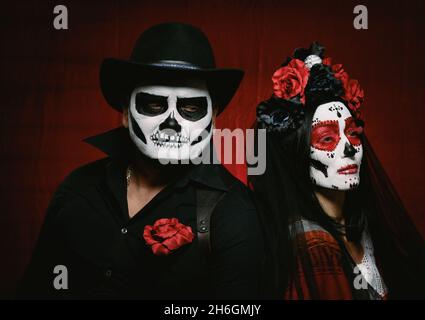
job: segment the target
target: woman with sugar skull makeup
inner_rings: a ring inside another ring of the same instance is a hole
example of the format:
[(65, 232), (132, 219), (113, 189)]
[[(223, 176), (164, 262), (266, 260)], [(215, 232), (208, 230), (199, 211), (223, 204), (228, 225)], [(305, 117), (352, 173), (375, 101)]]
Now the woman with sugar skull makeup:
[(340, 64), (332, 65), (330, 59), (323, 56), (324, 48), (314, 42), (309, 49), (298, 49), (273, 75), (274, 92), (271, 98), (260, 103), (257, 108), (257, 128), (267, 130), (267, 167), (264, 175), (248, 177), (259, 205), (262, 224), (266, 230), (268, 255), (267, 274), (265, 288), (272, 298), (306, 299), (399, 299), (424, 297), (425, 246), (423, 240), (411, 222), (382, 168), (363, 132), (364, 123), (361, 112), (364, 95), (357, 80), (351, 79)]

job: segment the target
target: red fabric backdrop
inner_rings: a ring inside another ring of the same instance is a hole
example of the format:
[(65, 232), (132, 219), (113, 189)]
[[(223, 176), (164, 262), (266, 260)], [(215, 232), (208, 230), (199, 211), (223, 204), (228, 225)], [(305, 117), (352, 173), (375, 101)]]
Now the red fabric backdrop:
[[(218, 127), (245, 128), (253, 123), (256, 103), (271, 95), (270, 76), (274, 70), (295, 47), (307, 46), (315, 39), (326, 46), (328, 54), (344, 64), (350, 75), (360, 80), (366, 92), (365, 114), (367, 123), (366, 131), (388, 173), (421, 233), (425, 235), (424, 166), (425, 136), (423, 132), (425, 96), (423, 88), (425, 84), (425, 43), (423, 39), (425, 5), (423, 1), (362, 1), (369, 10), (369, 29), (360, 31), (353, 28), (353, 8), (359, 1), (271, 1), (263, 0), (189, 1), (115, 1), (3, 1), (0, 5), (0, 87), (1, 93), (0, 116), (0, 195), (0, 296), (9, 297), (30, 256), (50, 197), (59, 183), (74, 168), (104, 155), (81, 142), (82, 138), (120, 125), (120, 115), (108, 107), (101, 94), (98, 83), (98, 67), (104, 57), (127, 57), (138, 34), (153, 24), (169, 21), (187, 22), (202, 28), (212, 42), (218, 66), (237, 67), (246, 70), (246, 75), (237, 94), (228, 108), (218, 119)], [(69, 30), (56, 31), (53, 27), (53, 7), (58, 4), (66, 5), (69, 12)], [(243, 179), (245, 172), (243, 167), (231, 166), (231, 172)]]

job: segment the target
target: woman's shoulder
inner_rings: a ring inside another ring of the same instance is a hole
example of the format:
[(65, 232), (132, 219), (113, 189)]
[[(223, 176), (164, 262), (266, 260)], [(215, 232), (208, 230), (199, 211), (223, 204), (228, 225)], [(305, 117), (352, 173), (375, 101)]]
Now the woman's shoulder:
[(349, 281), (344, 272), (341, 249), (335, 238), (325, 229), (317, 223), (312, 221), (302, 220), (291, 225), (290, 231), (297, 244), (297, 271), (295, 280), (290, 283), (285, 295), (286, 299), (352, 299), (351, 289)]
[(316, 222), (307, 220), (301, 220), (294, 223), (291, 228), (291, 235), (296, 238), (298, 248), (302, 250), (306, 250), (311, 257), (311, 260), (315, 266), (326, 266), (328, 269), (331, 265), (336, 266), (342, 265), (340, 259), (341, 257), (341, 249), (334, 236)]
[(299, 238), (301, 237), (306, 239), (308, 243), (313, 246), (318, 245), (329, 245), (333, 247), (338, 245), (338, 243), (334, 237), (324, 228), (317, 222), (303, 219), (295, 222), (290, 225), (290, 232), (293, 238)]

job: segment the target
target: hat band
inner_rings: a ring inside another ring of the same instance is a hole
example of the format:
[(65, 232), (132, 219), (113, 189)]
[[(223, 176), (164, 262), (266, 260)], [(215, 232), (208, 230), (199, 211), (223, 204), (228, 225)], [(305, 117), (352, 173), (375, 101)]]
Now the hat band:
[(195, 70), (199, 70), (203, 69), (199, 66), (192, 64), (188, 62), (175, 60), (159, 60), (157, 61), (148, 63), (148, 65), (152, 66), (179, 69)]

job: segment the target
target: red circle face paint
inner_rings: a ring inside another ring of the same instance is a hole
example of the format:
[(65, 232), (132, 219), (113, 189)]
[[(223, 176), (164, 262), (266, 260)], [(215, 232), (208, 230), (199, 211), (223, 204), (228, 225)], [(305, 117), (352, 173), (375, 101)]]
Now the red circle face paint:
[(339, 126), (338, 121), (334, 120), (329, 120), (327, 121), (323, 121), (319, 122), (313, 126), (311, 136), (311, 144), (313, 148), (324, 151), (334, 151), (340, 140), (341, 139), (339, 131)]
[(361, 136), (363, 132), (363, 128), (357, 125), (355, 121), (352, 117), (345, 119), (345, 128), (344, 132), (347, 138), (352, 145), (357, 146), (361, 145)]

